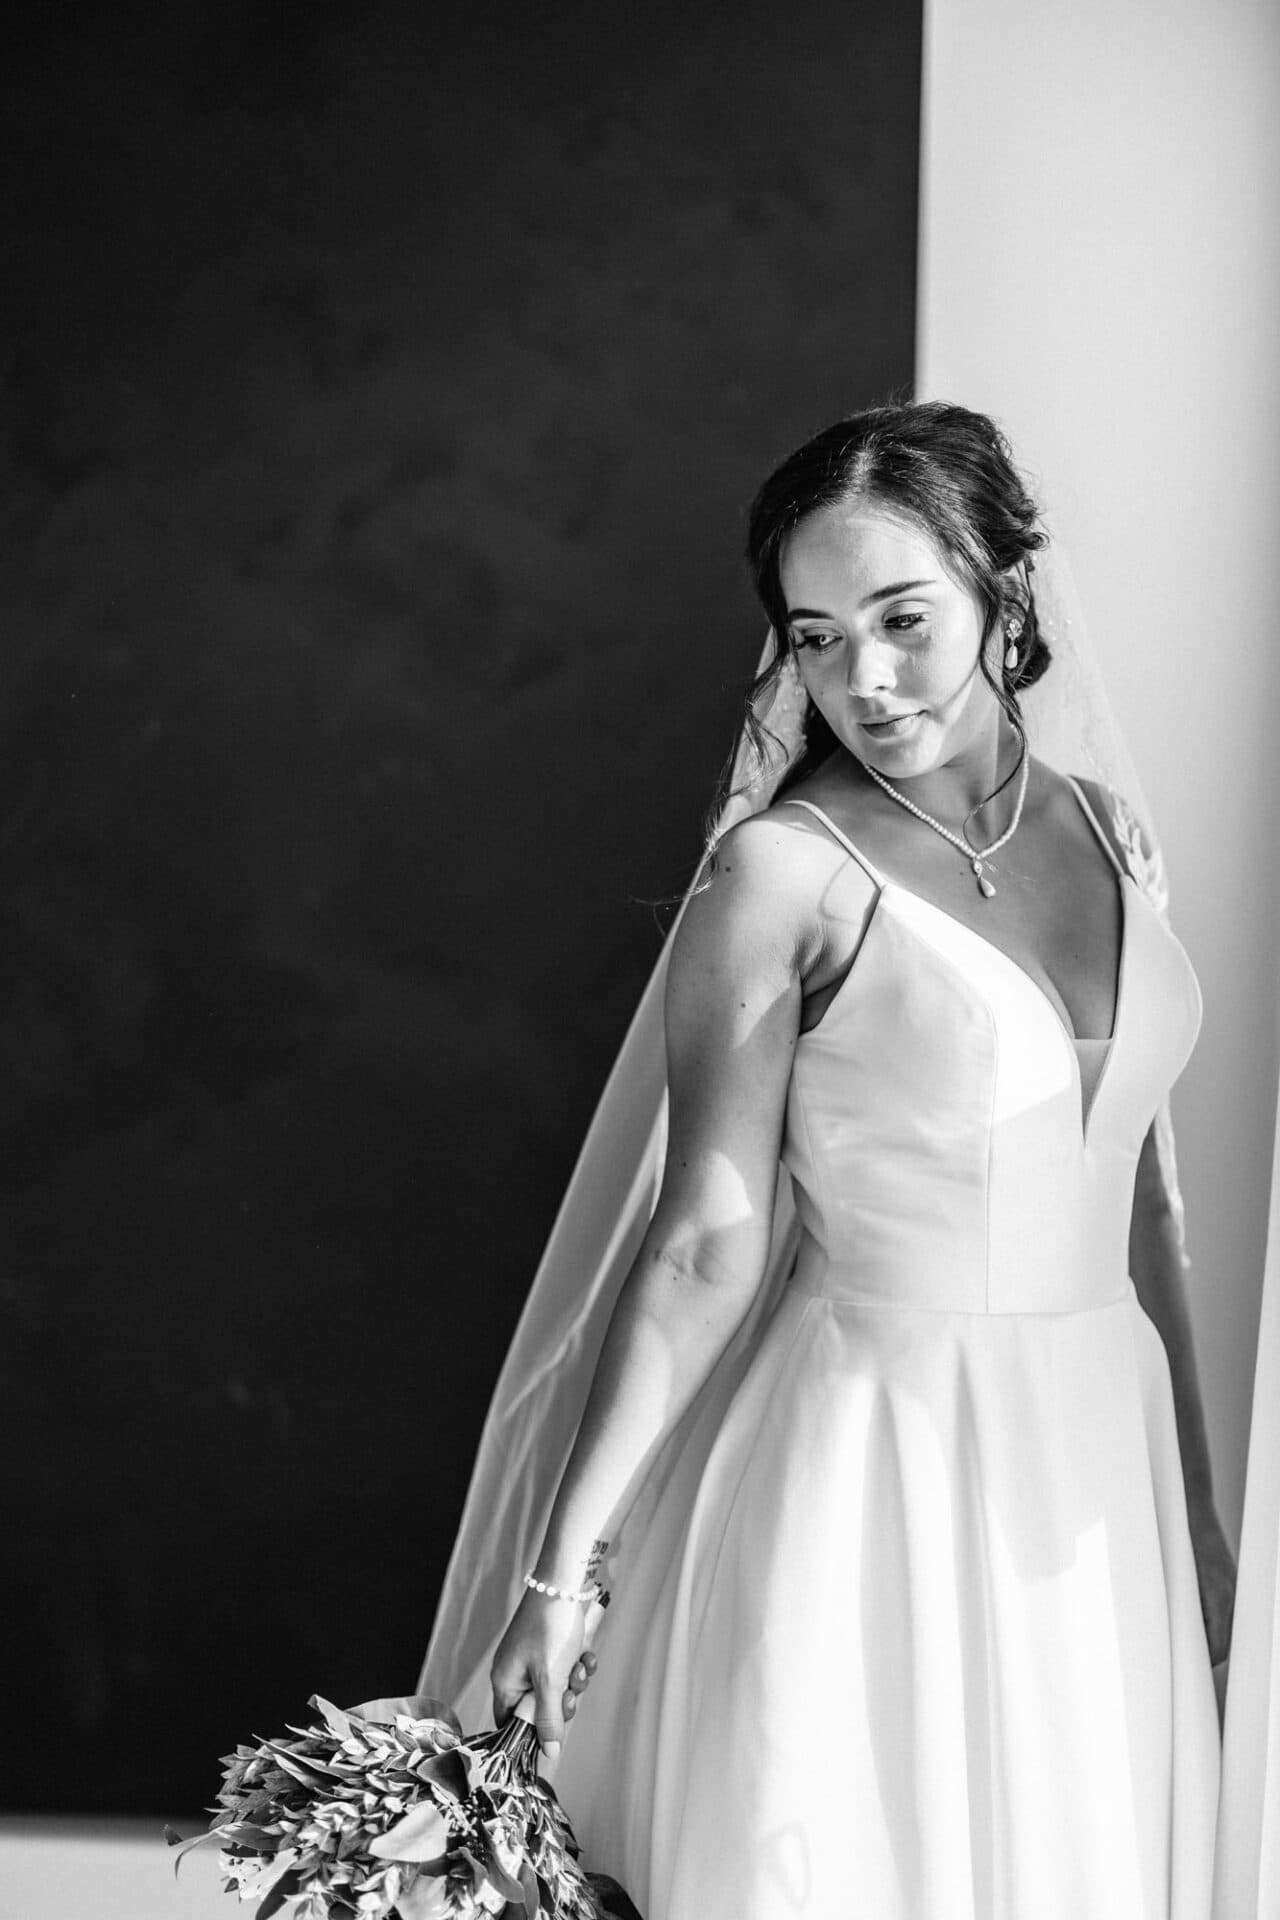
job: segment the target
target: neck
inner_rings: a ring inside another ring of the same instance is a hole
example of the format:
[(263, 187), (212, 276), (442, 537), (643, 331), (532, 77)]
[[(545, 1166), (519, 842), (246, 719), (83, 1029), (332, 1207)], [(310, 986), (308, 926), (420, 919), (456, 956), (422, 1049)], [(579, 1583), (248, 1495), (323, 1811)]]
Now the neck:
[[(917, 805), (959, 831), (962, 822), (975, 814), (974, 827), (991, 828), (1012, 803), (1012, 776), (1017, 769), (1023, 749), (1021, 738), (1005, 715), (997, 708), (992, 724), (946, 762), (915, 776), (898, 780), (886, 775), (894, 786)], [(1004, 789), (991, 807), (985, 805), (1003, 784)]]

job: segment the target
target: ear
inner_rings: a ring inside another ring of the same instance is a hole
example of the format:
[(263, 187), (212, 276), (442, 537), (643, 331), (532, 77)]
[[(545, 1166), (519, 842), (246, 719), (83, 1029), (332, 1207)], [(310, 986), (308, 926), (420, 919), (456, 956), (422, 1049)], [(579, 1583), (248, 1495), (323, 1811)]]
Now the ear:
[(1025, 561), (1021, 561), (1003, 571), (1002, 580), (1007, 617), (1018, 613), (1025, 619), (1031, 596), (1031, 586)]

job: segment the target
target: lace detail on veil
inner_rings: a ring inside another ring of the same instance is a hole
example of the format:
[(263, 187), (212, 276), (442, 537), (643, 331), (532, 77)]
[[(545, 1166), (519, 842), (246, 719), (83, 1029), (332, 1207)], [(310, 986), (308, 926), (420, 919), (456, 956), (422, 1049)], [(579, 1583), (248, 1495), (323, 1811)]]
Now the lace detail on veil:
[(1159, 848), (1150, 849), (1144, 837), (1140, 820), (1131, 805), (1119, 793), (1109, 792), (1112, 818), (1118, 843), (1130, 875), (1163, 920), (1168, 923), (1169, 894), (1166, 868)]

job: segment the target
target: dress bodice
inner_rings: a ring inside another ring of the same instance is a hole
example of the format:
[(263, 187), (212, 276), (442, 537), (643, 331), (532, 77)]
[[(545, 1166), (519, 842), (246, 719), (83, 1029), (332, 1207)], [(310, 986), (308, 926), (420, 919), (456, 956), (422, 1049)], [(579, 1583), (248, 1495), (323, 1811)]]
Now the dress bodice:
[(1138, 1155), (1157, 1109), (1191, 1054), (1202, 1014), (1199, 987), (1186, 952), (1133, 878), (1121, 870), (1123, 933), (1113, 1035), (1101, 1061), (1084, 1059), (1047, 994), (1005, 951), (933, 903), (879, 874), (819, 810), (809, 806), (878, 884), (877, 900), (856, 960), (818, 1024), (799, 1037), (788, 1096), (783, 1148), (804, 1235), (793, 1284), (804, 1290), (908, 1306), (988, 1313), (1069, 1311), (1102, 1304), (1129, 1291), (1128, 1236)]

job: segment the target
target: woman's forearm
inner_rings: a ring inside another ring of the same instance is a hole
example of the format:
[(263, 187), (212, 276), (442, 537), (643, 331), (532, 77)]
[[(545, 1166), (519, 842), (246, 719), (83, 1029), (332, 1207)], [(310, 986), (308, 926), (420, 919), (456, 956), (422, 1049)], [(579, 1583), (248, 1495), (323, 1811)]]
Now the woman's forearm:
[(572, 1586), (591, 1576), (604, 1543), (601, 1536), (616, 1528), (661, 1448), (687, 1410), (744, 1319), (754, 1290), (735, 1277), (710, 1277), (695, 1256), (677, 1256), (656, 1237), (644, 1243), (614, 1308), (576, 1440), (559, 1487), (536, 1570), (541, 1578)]
[(1147, 1138), (1140, 1158), (1130, 1239), (1130, 1270), (1139, 1300), (1162, 1337), (1169, 1364), (1184, 1482), (1189, 1508), (1207, 1508), (1213, 1504), (1212, 1473), (1177, 1226), (1152, 1137)]

